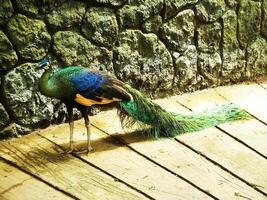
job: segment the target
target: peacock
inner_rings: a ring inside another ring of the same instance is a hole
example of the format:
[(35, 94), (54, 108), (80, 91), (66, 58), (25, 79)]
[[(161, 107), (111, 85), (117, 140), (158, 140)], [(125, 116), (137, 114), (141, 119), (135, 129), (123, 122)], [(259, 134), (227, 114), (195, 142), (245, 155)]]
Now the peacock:
[(59, 69), (54, 72), (51, 67), (48, 60), (46, 59), (39, 62), (39, 67), (46, 69), (40, 78), (38, 83), (39, 90), (42, 94), (49, 97), (58, 99), (66, 105), (69, 120), (70, 138), (68, 153), (73, 152), (73, 132), (74, 126), (73, 113), (73, 109), (76, 108), (80, 111), (84, 119), (87, 132), (87, 147), (84, 151), (88, 153), (92, 150), (90, 136), (91, 136), (90, 123), (88, 115), (88, 107), (95, 105), (106, 105), (115, 104), (118, 109), (120, 118), (122, 122), (130, 124), (136, 122), (145, 124), (150, 126), (150, 132), (155, 138), (164, 137), (174, 137), (180, 134), (198, 131), (202, 129), (218, 125), (222, 123), (237, 120), (245, 119), (249, 118), (249, 114), (245, 111), (231, 103), (222, 106), (212, 111), (204, 112), (199, 114), (183, 115), (176, 113), (168, 112), (143, 94), (129, 85), (106, 73), (98, 71), (93, 71), (81, 66), (70, 66)]

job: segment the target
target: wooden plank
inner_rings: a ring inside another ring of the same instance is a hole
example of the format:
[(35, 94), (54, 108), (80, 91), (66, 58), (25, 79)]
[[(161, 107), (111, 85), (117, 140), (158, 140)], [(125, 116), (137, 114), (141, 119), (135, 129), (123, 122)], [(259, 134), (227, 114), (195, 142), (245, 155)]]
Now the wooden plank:
[[(267, 126), (255, 119), (250, 119), (252, 120), (247, 120), (230, 123), (219, 125), (220, 128), (247, 144), (262, 154), (262, 155), (267, 156), (267, 147), (266, 143), (267, 135)], [(203, 107), (212, 108), (215, 104), (219, 106), (226, 103), (230, 103), (226, 99), (221, 96), (214, 89), (205, 90), (196, 92), (192, 94), (187, 94), (180, 96), (176, 96), (176, 101), (188, 107), (193, 110), (198, 110)]]
[[(121, 179), (155, 199), (209, 199), (211, 198), (188, 183), (151, 162), (117, 141), (92, 126), (92, 145), (94, 149), (89, 156), (85, 155), (79, 155), (81, 158), (90, 162), (113, 175)], [(67, 148), (69, 139), (69, 130), (68, 125), (65, 124), (51, 129), (40, 132), (41, 135), (66, 148)], [(85, 143), (86, 136), (83, 121), (75, 122), (75, 131), (74, 136), (76, 143), (74, 145), (80, 149), (85, 148), (86, 141)], [(114, 122), (110, 115), (106, 118), (101, 118), (100, 121), (108, 121), (112, 123)]]
[[(266, 160), (258, 154), (252, 151), (248, 148), (235, 140), (221, 131), (215, 128), (210, 128), (194, 133), (189, 133), (176, 137), (181, 141), (190, 146), (196, 150), (201, 152), (216, 162), (225, 167), (235, 174), (239, 177), (243, 179), (265, 193), (267, 193), (267, 164)], [(202, 92), (198, 92), (191, 95), (185, 95), (178, 97), (176, 101), (185, 102), (194, 102), (197, 99), (202, 102), (206, 102), (206, 99), (213, 98), (213, 97), (209, 95), (204, 95), (206, 96), (205, 100), (200, 98), (197, 94)], [(178, 104), (173, 104), (173, 112), (186, 113), (190, 113), (187, 111), (177, 103)], [(211, 104), (210, 103), (206, 103), (205, 107)], [(235, 123), (241, 123), (239, 122), (232, 122)], [(186, 101), (183, 99), (187, 99)]]
[(67, 200), (74, 199), (60, 192), (40, 181), (21, 171), (12, 166), (0, 161), (0, 195), (1, 199), (10, 199), (8, 200), (16, 199), (25, 200), (59, 200), (57, 199), (63, 200)]
[(216, 88), (216, 92), (217, 92), (224, 97), (230, 101), (233, 102), (241, 107), (245, 109), (250, 113), (267, 124), (267, 91), (263, 88), (257, 84), (246, 83), (248, 84), (234, 85), (236, 86), (226, 87), (220, 87)]
[(74, 157), (68, 154), (62, 154), (62, 150), (58, 147), (45, 139), (37, 135), (32, 134), (19, 138), (0, 142), (0, 156), (14, 163), (30, 173), (34, 174), (54, 186), (63, 190), (79, 199), (104, 199), (108, 197), (110, 199), (141, 199), (139, 198), (145, 199), (145, 197), (134, 190), (131, 189), (120, 182), (89, 165)]
[[(120, 123), (115, 111), (111, 111), (107, 112), (103, 112), (92, 118), (91, 120), (94, 125), (115, 136), (137, 151), (153, 160), (173, 172), (182, 176), (193, 183), (202, 188), (215, 197), (219, 199), (243, 199), (240, 197), (246, 197), (249, 199), (265, 199), (264, 196), (257, 192), (252, 188), (223, 170), (219, 167), (208, 161), (204, 158), (182, 145), (172, 139), (166, 139), (154, 140), (149, 137), (147, 137), (141, 133), (133, 132), (135, 130), (122, 130)], [(165, 106), (170, 108), (174, 103), (171, 98), (160, 102), (160, 105)], [(199, 136), (200, 141), (202, 136)], [(106, 120), (111, 119), (113, 120)]]

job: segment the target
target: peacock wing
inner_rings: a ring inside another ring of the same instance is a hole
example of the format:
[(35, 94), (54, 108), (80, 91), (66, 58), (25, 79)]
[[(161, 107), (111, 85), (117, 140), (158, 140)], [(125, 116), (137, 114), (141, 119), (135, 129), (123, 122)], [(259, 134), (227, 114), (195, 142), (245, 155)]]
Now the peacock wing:
[(124, 83), (109, 75), (99, 72), (93, 72), (85, 69), (73, 74), (69, 79), (76, 88), (76, 94), (74, 100), (78, 103), (85, 106), (89, 106), (97, 104), (102, 105), (112, 103), (117, 101), (130, 100), (131, 96), (123, 87)]

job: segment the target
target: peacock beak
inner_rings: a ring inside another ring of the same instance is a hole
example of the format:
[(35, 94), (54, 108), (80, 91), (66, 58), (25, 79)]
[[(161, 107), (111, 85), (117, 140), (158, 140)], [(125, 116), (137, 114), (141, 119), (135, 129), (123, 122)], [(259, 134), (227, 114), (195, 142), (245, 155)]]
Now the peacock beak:
[(50, 63), (48, 59), (44, 59), (42, 60), (38, 63), (38, 67), (43, 68), (46, 66), (48, 66)]

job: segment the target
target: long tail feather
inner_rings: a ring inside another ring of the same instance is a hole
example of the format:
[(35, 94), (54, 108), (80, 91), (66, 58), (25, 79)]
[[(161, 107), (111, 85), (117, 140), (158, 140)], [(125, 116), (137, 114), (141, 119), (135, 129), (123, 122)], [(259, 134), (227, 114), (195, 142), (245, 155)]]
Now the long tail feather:
[(123, 101), (119, 103), (122, 111), (121, 116), (122, 121), (127, 123), (136, 122), (141, 122), (148, 125), (152, 127), (152, 132), (155, 137), (160, 137), (162, 136), (171, 137), (188, 132), (192, 132), (202, 130), (202, 129), (215, 126), (225, 122), (228, 122), (238, 120), (247, 119), (250, 117), (247, 112), (237, 107), (233, 104), (226, 104), (214, 110), (198, 114), (184, 115), (169, 112), (160, 107), (159, 105), (153, 102), (149, 99), (145, 97), (138, 91), (134, 89), (128, 85), (124, 87), (132, 96), (132, 100), (128, 101)]

